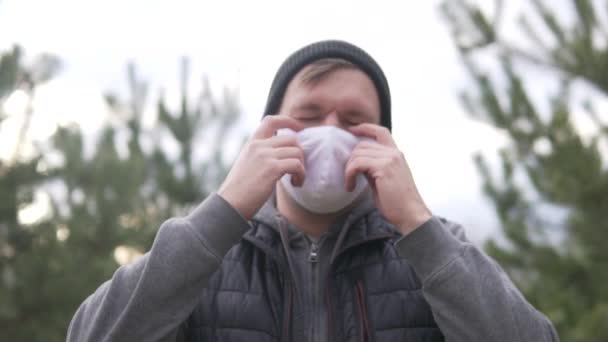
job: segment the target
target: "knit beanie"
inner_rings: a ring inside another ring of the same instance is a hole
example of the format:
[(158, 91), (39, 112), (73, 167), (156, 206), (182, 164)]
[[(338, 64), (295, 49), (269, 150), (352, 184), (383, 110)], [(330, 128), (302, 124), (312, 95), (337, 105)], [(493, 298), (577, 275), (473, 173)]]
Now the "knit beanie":
[(342, 41), (332, 40), (318, 42), (305, 46), (294, 53), (287, 58), (280, 67), (271, 85), (266, 105), (264, 112), (264, 116), (277, 114), (281, 106), (286, 89), (289, 83), (296, 74), (306, 66), (317, 60), (329, 58), (336, 58), (345, 60), (353, 64), (366, 74), (373, 81), (379, 97), (381, 116), (381, 125), (391, 130), (391, 101), (390, 92), (387, 80), (382, 70), (375, 60), (362, 49), (352, 44)]

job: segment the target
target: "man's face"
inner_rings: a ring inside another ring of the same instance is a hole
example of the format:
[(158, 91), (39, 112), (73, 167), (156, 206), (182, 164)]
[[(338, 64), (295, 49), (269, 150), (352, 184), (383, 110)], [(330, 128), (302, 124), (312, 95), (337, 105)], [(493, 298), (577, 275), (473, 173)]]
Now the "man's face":
[(301, 79), (301, 73), (307, 69), (303, 68), (288, 85), (280, 110), (280, 115), (287, 115), (296, 119), (309, 127), (327, 125), (339, 127), (344, 129), (362, 123), (380, 124), (380, 106), (377, 92), (371, 79), (362, 71), (355, 69), (339, 69), (333, 71), (314, 83), (303, 83)]

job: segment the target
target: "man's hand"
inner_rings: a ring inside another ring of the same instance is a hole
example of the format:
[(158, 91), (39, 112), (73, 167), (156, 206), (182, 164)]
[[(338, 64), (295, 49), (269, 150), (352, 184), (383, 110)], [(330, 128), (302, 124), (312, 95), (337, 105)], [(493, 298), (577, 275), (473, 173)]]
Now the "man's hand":
[(376, 142), (366, 141), (360, 142), (354, 149), (349, 160), (346, 165), (345, 172), (346, 186), (349, 191), (354, 190), (357, 174), (362, 173), (366, 176), (372, 189), (377, 207), (387, 220), (397, 227), (404, 235), (409, 233), (433, 216), (422, 199), (417, 189), (408, 165), (402, 153), (396, 145), (389, 130), (384, 127), (368, 123), (364, 123), (353, 127), (348, 130), (355, 135), (372, 138)]
[(285, 116), (272, 115), (266, 117), (253, 135), (243, 148), (225, 180), (217, 192), (247, 220), (251, 219), (272, 193), (277, 180), (285, 174), (291, 174), (294, 186), (302, 186), (305, 177), (304, 154), (297, 141), (295, 136), (274, 136), (275, 131), (282, 128), (289, 128), (295, 131), (301, 130), (305, 127), (295, 119)]

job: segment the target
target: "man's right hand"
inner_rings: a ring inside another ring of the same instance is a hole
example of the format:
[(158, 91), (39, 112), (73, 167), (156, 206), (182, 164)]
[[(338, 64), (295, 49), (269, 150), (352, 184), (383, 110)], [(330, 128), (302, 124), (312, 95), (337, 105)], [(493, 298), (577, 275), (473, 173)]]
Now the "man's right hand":
[(304, 125), (296, 120), (287, 116), (271, 115), (265, 117), (261, 124), (244, 146), (225, 180), (217, 193), (221, 196), (238, 211), (245, 219), (250, 220), (271, 195), (277, 181), (285, 174), (291, 174), (293, 186), (300, 186), (304, 183), (305, 173), (304, 153), (294, 136), (279, 136), (273, 135), (277, 130), (283, 128), (289, 128), (295, 131), (303, 129)]

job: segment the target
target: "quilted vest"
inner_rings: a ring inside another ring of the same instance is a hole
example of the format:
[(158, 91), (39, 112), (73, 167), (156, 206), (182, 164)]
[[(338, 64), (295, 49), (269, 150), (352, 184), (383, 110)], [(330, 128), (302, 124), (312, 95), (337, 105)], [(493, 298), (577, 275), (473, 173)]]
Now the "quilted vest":
[[(398, 236), (386, 221), (377, 214), (369, 217), (351, 228), (340, 252), (331, 267), (325, 298), (328, 304), (328, 341), (341, 342), (403, 341), (422, 342), (444, 341), (444, 337), (436, 324), (430, 308), (423, 296), (420, 282), (411, 266), (404, 259), (399, 257), (393, 243)], [(259, 341), (303, 341), (303, 327), (298, 325), (298, 304), (278, 233), (272, 228), (257, 222), (240, 242), (227, 253), (219, 269), (212, 277), (207, 287), (201, 290), (200, 302), (187, 320), (180, 326), (178, 342), (240, 341), (254, 342)]]

